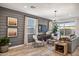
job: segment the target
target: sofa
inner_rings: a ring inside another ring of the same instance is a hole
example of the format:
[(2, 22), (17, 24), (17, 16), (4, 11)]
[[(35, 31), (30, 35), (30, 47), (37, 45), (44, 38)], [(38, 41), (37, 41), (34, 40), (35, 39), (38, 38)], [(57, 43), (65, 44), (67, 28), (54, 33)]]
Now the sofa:
[(73, 37), (75, 38), (71, 38), (71, 39), (68, 43), (68, 51), (71, 53), (73, 53), (77, 48), (79, 44), (79, 37)]
[(63, 41), (67, 41), (68, 45), (68, 52), (73, 53), (77, 48), (79, 44), (79, 37), (76, 37), (78, 36), (71, 34), (73, 35), (61, 37), (59, 40), (60, 41), (65, 40)]

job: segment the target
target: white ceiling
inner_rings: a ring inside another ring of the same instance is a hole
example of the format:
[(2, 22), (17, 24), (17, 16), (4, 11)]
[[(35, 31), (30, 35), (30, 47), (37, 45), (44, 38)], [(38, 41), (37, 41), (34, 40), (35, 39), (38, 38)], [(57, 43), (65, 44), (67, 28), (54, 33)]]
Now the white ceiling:
[[(27, 13), (39, 16), (45, 18), (49, 19), (53, 19), (55, 14), (54, 11), (57, 10), (56, 16), (57, 14), (57, 20), (61, 19), (65, 19), (73, 17), (78, 17), (79, 15), (79, 10), (78, 12), (79, 8), (79, 6), (78, 8), (79, 4), (77, 3), (0, 3), (0, 6), (4, 7), (15, 10)], [(34, 6), (37, 8), (30, 8), (30, 6)], [(25, 9), (24, 6), (27, 6)]]

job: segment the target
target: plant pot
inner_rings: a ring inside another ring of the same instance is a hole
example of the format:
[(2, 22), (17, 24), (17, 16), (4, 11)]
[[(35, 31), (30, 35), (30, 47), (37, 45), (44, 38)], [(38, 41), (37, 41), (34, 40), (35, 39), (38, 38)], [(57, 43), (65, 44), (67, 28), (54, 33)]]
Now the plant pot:
[(6, 46), (0, 46), (0, 52), (3, 53), (8, 51), (8, 45), (4, 45)]

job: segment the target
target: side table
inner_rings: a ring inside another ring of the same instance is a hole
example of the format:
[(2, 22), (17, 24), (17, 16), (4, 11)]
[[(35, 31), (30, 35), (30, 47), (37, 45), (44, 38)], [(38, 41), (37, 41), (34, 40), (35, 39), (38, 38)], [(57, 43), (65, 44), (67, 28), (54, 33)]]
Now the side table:
[(64, 43), (60, 42), (55, 42), (55, 52), (65, 55), (67, 55), (68, 51), (68, 47), (67, 49), (68, 46), (67, 43), (63, 42)]

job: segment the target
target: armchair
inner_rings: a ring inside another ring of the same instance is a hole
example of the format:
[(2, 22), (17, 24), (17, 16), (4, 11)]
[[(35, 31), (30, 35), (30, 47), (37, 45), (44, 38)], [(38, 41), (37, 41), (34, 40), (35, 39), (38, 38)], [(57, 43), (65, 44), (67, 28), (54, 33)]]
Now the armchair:
[(33, 35), (33, 39), (35, 40), (34, 45), (34, 47), (39, 47), (44, 46), (44, 41), (39, 41), (37, 37), (37, 35)]

